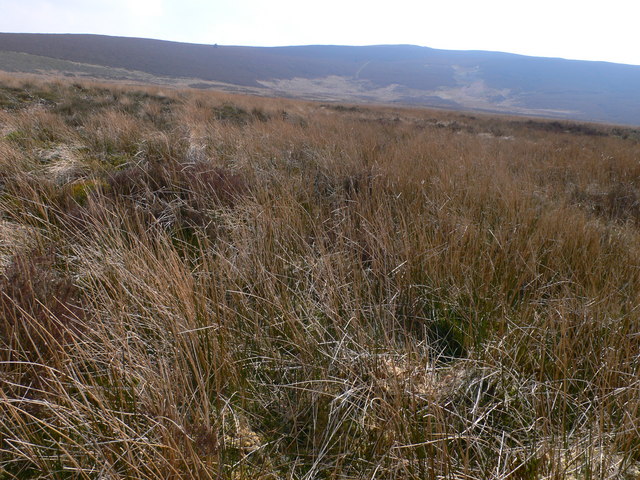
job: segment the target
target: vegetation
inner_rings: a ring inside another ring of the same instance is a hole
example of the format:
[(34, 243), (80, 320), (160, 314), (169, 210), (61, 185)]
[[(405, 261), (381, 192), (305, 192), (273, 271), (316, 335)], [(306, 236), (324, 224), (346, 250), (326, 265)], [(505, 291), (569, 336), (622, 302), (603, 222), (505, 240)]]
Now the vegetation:
[(294, 97), (311, 100), (410, 105), (504, 113), (537, 115), (640, 126), (640, 66), (633, 65), (533, 57), (486, 51), (448, 51), (410, 45), (330, 46), (251, 47), (193, 44), (147, 39), (98, 35), (0, 33), (0, 68), (12, 72), (62, 74), (86, 79), (90, 78), (210, 88), (236, 93)]
[(77, 83), (26, 81), (3, 77), (0, 94), (0, 479), (105, 479), (350, 479), (545, 479), (640, 478), (640, 142), (637, 130), (407, 109), (339, 106), (198, 92)]

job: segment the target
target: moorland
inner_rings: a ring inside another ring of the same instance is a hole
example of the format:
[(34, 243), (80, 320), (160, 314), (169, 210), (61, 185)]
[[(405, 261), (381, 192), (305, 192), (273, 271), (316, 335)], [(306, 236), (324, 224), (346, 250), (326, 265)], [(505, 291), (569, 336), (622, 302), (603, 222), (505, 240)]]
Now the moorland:
[(28, 79), (4, 75), (0, 87), (0, 479), (51, 478), (226, 479), (547, 479), (640, 478), (640, 130), (625, 127), (420, 109), (309, 102), (160, 87), (134, 87), (82, 81)]
[(527, 115), (640, 126), (640, 66), (600, 62), (524, 56), (500, 52), (480, 51), (442, 50), (412, 45), (375, 45), (365, 46), (317, 45), (274, 47), (259, 47), (195, 44), (146, 39), (99, 35), (0, 33), (0, 70), (24, 73), (52, 74), (83, 79), (91, 78), (163, 84), (180, 84), (203, 89), (330, 102), (348, 102), (444, 108), (458, 110)]

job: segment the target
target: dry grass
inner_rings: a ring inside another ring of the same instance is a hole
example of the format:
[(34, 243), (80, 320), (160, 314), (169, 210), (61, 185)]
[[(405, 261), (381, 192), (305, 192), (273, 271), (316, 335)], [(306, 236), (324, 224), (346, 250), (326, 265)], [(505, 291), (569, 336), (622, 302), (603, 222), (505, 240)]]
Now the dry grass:
[(188, 91), (40, 82), (3, 78), (4, 110), (0, 112), (0, 255), (0, 479), (50, 478), (229, 479), (355, 478), (479, 479), (640, 478), (640, 297), (640, 134), (629, 129), (393, 108), (349, 107)]

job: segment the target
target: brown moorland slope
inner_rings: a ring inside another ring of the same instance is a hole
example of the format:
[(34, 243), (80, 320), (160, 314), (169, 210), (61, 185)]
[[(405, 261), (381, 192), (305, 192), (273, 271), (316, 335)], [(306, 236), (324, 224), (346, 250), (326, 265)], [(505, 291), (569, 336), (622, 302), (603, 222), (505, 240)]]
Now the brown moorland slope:
[(0, 52), (23, 52), (23, 59), (4, 59), (0, 53), (0, 70), (30, 71), (33, 63), (41, 63), (44, 70), (57, 67), (61, 60), (88, 64), (77, 69), (70, 65), (71, 73), (82, 75), (88, 70), (101, 74), (97, 66), (145, 72), (158, 77), (191, 78), (194, 85), (216, 82), (248, 91), (262, 89), (273, 95), (312, 99), (415, 105), (575, 119), (634, 125), (640, 125), (640, 66), (523, 56), (497, 52), (475, 51), (448, 51), (410, 45), (341, 46), (319, 45), (264, 48), (189, 44), (157, 40), (94, 35), (28, 34), (0, 33)]
[(406, 109), (312, 103), (192, 91), (82, 83), (27, 81), (3, 76), (0, 85), (0, 478), (272, 479), (289, 478), (540, 479), (639, 478), (640, 424), (640, 321), (640, 131), (618, 127)]

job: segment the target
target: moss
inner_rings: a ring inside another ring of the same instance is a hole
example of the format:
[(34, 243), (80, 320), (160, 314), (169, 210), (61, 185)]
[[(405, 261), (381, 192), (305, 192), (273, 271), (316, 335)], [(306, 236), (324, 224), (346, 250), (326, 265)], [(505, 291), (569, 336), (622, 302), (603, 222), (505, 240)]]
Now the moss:
[(116, 168), (121, 167), (127, 164), (131, 160), (131, 156), (127, 154), (121, 153), (113, 153), (106, 156), (106, 161), (108, 165)]
[(20, 144), (27, 138), (25, 134), (19, 130), (15, 130), (5, 135), (5, 140), (15, 143)]
[(105, 181), (94, 179), (90, 179), (76, 182), (68, 185), (66, 193), (71, 200), (80, 205), (85, 205), (90, 194), (100, 189), (108, 187)]

